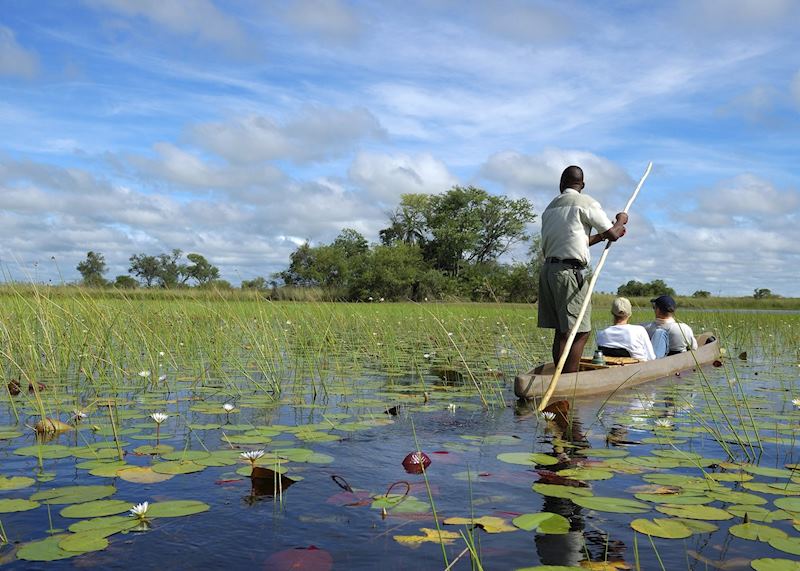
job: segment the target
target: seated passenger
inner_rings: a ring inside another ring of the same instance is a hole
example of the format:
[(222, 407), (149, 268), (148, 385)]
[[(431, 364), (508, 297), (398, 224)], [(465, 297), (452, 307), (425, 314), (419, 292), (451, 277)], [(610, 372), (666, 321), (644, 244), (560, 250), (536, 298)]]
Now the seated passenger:
[(628, 324), (628, 321), (632, 313), (631, 303), (627, 298), (619, 297), (613, 300), (611, 312), (614, 317), (614, 325), (597, 332), (596, 337), (598, 348), (607, 356), (629, 356), (642, 361), (651, 360), (656, 358), (649, 336), (645, 328), (639, 325)]
[(684, 323), (678, 323), (674, 318), (674, 313), (676, 309), (676, 302), (671, 296), (663, 295), (651, 300), (655, 314), (655, 320), (647, 323), (642, 324), (647, 331), (653, 341), (653, 346), (658, 345), (655, 336), (662, 336), (665, 334), (656, 332), (663, 329), (667, 335), (667, 355), (672, 355), (690, 350), (696, 350), (698, 346), (691, 327)]

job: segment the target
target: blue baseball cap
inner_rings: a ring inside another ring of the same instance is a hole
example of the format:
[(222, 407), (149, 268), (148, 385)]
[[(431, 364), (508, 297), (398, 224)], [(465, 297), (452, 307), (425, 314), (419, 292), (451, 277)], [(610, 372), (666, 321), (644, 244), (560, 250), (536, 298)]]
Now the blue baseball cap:
[(667, 313), (671, 313), (675, 311), (677, 305), (675, 301), (671, 296), (667, 295), (663, 295), (656, 298), (650, 300), (653, 305), (663, 312)]

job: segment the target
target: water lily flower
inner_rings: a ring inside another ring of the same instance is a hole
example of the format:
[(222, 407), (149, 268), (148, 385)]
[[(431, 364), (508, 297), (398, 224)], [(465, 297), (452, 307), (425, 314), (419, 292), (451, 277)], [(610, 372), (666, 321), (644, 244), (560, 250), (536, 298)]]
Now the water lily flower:
[(673, 426), (673, 421), (667, 418), (659, 418), (654, 421), (655, 426), (661, 428), (672, 428)]
[(544, 411), (540, 413), (541, 417), (548, 421), (552, 421), (556, 418), (556, 414), (554, 412), (548, 411)]
[(224, 403), (222, 406), (226, 413), (228, 413), (232, 412), (235, 408), (235, 406), (233, 404), (229, 403)]
[(800, 408), (800, 398), (796, 398), (791, 400), (792, 404), (797, 407)]
[(428, 353), (424, 353), (423, 356), (424, 359), (428, 359), (432, 356)]
[(80, 410), (73, 410), (73, 419), (76, 423), (88, 417), (88, 415), (84, 412)]
[(163, 356), (161, 357), (165, 356), (165, 352), (163, 351), (159, 351), (159, 356)]
[(449, 403), (448, 405), (448, 409), (451, 413), (455, 413), (456, 409), (457, 409), (457, 405), (453, 403)]
[(257, 460), (264, 456), (266, 450), (260, 449), (262, 450), (252, 450), (240, 453), (240, 457), (247, 460), (254, 466)]
[(157, 412), (150, 415), (153, 420), (159, 425), (165, 421), (169, 418), (169, 415), (165, 413), (159, 412)]
[(161, 382), (166, 381), (167, 377), (167, 375), (165, 374), (163, 374), (158, 377), (159, 382)]
[(145, 378), (150, 376), (150, 371), (143, 370), (138, 373), (138, 374), (140, 377)]
[(135, 505), (130, 509), (130, 515), (144, 521), (147, 510), (149, 509), (149, 504), (146, 500), (145, 502)]

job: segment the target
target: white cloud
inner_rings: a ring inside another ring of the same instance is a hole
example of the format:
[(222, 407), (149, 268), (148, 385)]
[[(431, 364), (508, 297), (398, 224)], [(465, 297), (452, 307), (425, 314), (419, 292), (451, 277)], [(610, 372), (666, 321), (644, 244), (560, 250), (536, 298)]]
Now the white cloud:
[(342, 1), (338, 0), (299, 0), (288, 4), (284, 13), (286, 20), (301, 30), (335, 42), (349, 42), (355, 39), (361, 32), (361, 23), (357, 13)]
[(583, 169), (586, 186), (586, 193), (596, 198), (602, 203), (619, 189), (631, 187), (632, 181), (622, 168), (610, 160), (586, 151), (547, 148), (537, 155), (527, 155), (512, 151), (499, 152), (490, 156), (481, 168), (480, 174), (487, 179), (501, 183), (510, 192), (530, 197), (540, 212), (557, 193), (561, 174), (566, 166), (577, 165)]
[(37, 56), (34, 51), (24, 49), (16, 40), (14, 32), (10, 29), (4, 26), (0, 25), (0, 75), (16, 76), (26, 78), (33, 78), (38, 72), (39, 65)]
[(445, 164), (431, 155), (426, 153), (413, 156), (404, 154), (390, 155), (361, 152), (356, 157), (349, 169), (349, 176), (358, 185), (363, 188), (371, 195), (393, 206), (399, 202), (401, 193), (440, 193), (446, 191), (458, 182), (456, 177), (451, 174)]
[(245, 42), (245, 35), (239, 24), (232, 18), (221, 11), (209, 0), (84, 0), (88, 5), (109, 10), (130, 17), (141, 17), (176, 34), (195, 37), (207, 42), (223, 46), (237, 51), (243, 49)]
[(800, 109), (800, 70), (794, 76), (791, 83), (790, 89), (791, 95), (796, 106)]
[(696, 193), (698, 206), (687, 214), (693, 221), (709, 226), (740, 227), (753, 224), (764, 225), (763, 230), (774, 228), (781, 228), (792, 214), (800, 214), (800, 192), (794, 189), (778, 189), (770, 182), (752, 174), (742, 174), (731, 179), (722, 181), (711, 189), (702, 189)]
[(383, 138), (384, 132), (378, 121), (370, 112), (363, 108), (343, 109), (319, 108), (308, 108), (281, 124), (261, 115), (254, 115), (226, 122), (199, 124), (190, 129), (190, 136), (196, 144), (225, 158), (233, 163), (244, 163), (286, 159), (300, 163), (317, 161), (338, 156), (351, 149), (359, 141), (371, 138)]
[(552, 40), (561, 36), (571, 23), (564, 15), (548, 7), (518, 0), (503, 0), (489, 3), (479, 2), (476, 9), (477, 24), (504, 38), (516, 41), (537, 43)]

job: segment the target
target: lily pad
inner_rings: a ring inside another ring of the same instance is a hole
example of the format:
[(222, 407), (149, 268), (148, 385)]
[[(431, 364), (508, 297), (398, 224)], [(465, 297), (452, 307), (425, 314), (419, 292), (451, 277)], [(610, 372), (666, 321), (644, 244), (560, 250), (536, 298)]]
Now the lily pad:
[(419, 528), (424, 535), (398, 535), (394, 536), (395, 541), (414, 548), (425, 542), (429, 542), (447, 545), (451, 545), (457, 540), (461, 539), (460, 533), (426, 528)]
[(158, 462), (152, 466), (152, 470), (157, 473), (173, 475), (180, 474), (186, 474), (198, 472), (203, 470), (207, 467), (191, 461), (184, 461), (176, 460), (172, 461)]
[(781, 558), (760, 558), (751, 561), (751, 567), (756, 571), (800, 571), (800, 562)]
[(722, 509), (714, 507), (702, 505), (660, 505), (655, 507), (660, 512), (677, 517), (690, 519), (718, 521), (732, 519), (733, 515)]
[(134, 449), (134, 453), (141, 455), (154, 455), (167, 454), (173, 451), (174, 447), (164, 444), (160, 444), (158, 445), (143, 445), (138, 447)]
[(569, 499), (580, 497), (587, 497), (594, 496), (590, 489), (586, 488), (551, 484), (535, 483), (532, 487), (533, 490), (543, 495), (551, 497)]
[(645, 513), (651, 509), (648, 504), (634, 500), (623, 498), (596, 496), (590, 497), (578, 497), (572, 498), (573, 502), (583, 507), (594, 510), (599, 511), (615, 513)]
[(67, 506), (60, 511), (61, 516), (67, 518), (92, 518), (120, 514), (128, 511), (132, 504), (130, 502), (119, 500), (98, 500)]
[(59, 547), (59, 543), (66, 536), (62, 534), (24, 544), (17, 552), (17, 558), (22, 560), (31, 561), (52, 561), (70, 558), (78, 554), (66, 551)]
[(786, 538), (787, 534), (782, 530), (761, 524), (755, 523), (744, 523), (742, 524), (734, 525), (729, 528), (729, 533), (739, 538), (757, 541), (768, 542), (773, 539)]
[(579, 455), (590, 457), (603, 458), (620, 458), (628, 456), (631, 453), (627, 450), (621, 449), (593, 448), (583, 448), (576, 451)]
[(634, 530), (647, 535), (668, 539), (679, 539), (688, 537), (692, 535), (692, 530), (679, 520), (667, 518), (655, 518), (651, 520), (640, 518), (632, 521), (630, 525)]
[(572, 479), (584, 481), (605, 480), (610, 479), (614, 476), (613, 472), (595, 468), (588, 468), (578, 467), (558, 471), (557, 474), (560, 476)]
[(9, 477), (7, 478), (0, 475), (0, 490), (4, 491), (11, 490), (22, 489), (30, 486), (34, 484), (35, 480), (32, 478), (21, 476)]
[[(76, 533), (97, 530), (102, 530), (105, 534), (109, 535), (131, 529), (139, 525), (139, 519), (126, 515), (113, 515), (115, 516), (100, 517), (76, 522), (70, 525), (68, 529), (72, 532)], [(131, 507), (130, 503), (127, 507)]]
[(164, 474), (156, 472), (150, 467), (144, 466), (146, 467), (132, 467), (120, 469), (117, 472), (118, 477), (129, 482), (141, 484), (149, 484), (162, 482), (170, 479), (175, 476), (172, 474)]
[(795, 555), (800, 556), (800, 538), (796, 537), (785, 537), (781, 538), (779, 537), (769, 540), (769, 545), (778, 550)]
[(40, 505), (38, 502), (25, 499), (0, 499), (0, 513), (13, 513), (27, 511), (34, 509)]
[(747, 516), (749, 520), (754, 521), (770, 523), (776, 521), (792, 519), (792, 515), (785, 511), (781, 510), (770, 510), (761, 506), (745, 505), (732, 505), (725, 508), (728, 512), (740, 517)]
[(526, 531), (537, 531), (544, 534), (564, 534), (569, 532), (570, 526), (570, 522), (564, 517), (558, 514), (547, 512), (535, 513), (524, 514), (513, 519), (512, 522), (515, 526)]
[(203, 502), (194, 500), (173, 500), (171, 501), (158, 502), (150, 505), (146, 515), (153, 518), (164, 517), (179, 517), (191, 515), (207, 511), (211, 508), (209, 505)]
[(517, 531), (517, 528), (508, 524), (507, 520), (494, 516), (483, 516), (478, 518), (473, 518), (453, 517), (444, 519), (444, 523), (450, 525), (461, 525), (478, 526), (488, 533), (499, 533)]
[(788, 478), (792, 476), (792, 471), (784, 468), (776, 468), (764, 467), (747, 464), (742, 466), (743, 470), (751, 474), (776, 478)]
[(14, 454), (23, 456), (40, 457), (44, 459), (58, 459), (72, 456), (72, 450), (70, 447), (56, 444), (50, 445), (36, 445), (18, 448), (14, 450)]
[(37, 492), (30, 497), (31, 500), (42, 501), (47, 504), (72, 504), (86, 502), (101, 499), (113, 495), (116, 491), (115, 486), (91, 485), (85, 486), (69, 486)]
[(507, 453), (502, 453), (497, 455), (497, 459), (503, 462), (520, 465), (532, 466), (537, 465), (541, 465), (545, 466), (557, 464), (559, 461), (555, 457), (542, 453), (512, 452)]
[(727, 490), (723, 491), (712, 491), (707, 494), (716, 500), (727, 503), (745, 505), (761, 505), (767, 503), (766, 499), (758, 495), (745, 492), (740, 492), (732, 490)]
[(77, 554), (103, 550), (107, 547), (109, 543), (106, 537), (96, 531), (85, 532), (69, 534), (62, 538), (58, 544), (59, 548), (65, 551)]
[(774, 501), (775, 506), (793, 514), (797, 514), (800, 513), (800, 498), (792, 497), (787, 498), (779, 498)]

